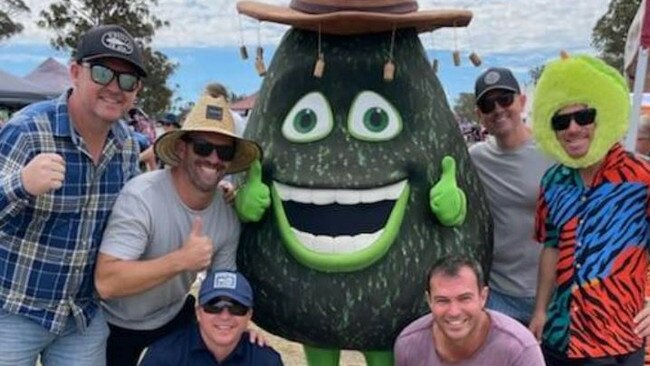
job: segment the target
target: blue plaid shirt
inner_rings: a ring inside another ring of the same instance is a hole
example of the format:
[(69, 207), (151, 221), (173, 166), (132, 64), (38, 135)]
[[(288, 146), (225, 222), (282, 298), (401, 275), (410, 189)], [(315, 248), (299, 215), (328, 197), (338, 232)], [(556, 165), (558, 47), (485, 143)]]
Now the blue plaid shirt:
[[(95, 165), (80, 136), (69, 119), (67, 101), (69, 92), (55, 100), (36, 103), (22, 110), (0, 130), (0, 306), (6, 311), (27, 317), (54, 333), (59, 334), (63, 331), (69, 315), (73, 315), (79, 330), (84, 331), (98, 307), (94, 291), (93, 273), (98, 249), (109, 214), (120, 190), (126, 182), (138, 172), (138, 156), (137, 145), (122, 122), (115, 123), (110, 130), (99, 164)], [(39, 153), (56, 153), (64, 158), (66, 165), (63, 187), (36, 197), (26, 192), (21, 179), (21, 169)]]

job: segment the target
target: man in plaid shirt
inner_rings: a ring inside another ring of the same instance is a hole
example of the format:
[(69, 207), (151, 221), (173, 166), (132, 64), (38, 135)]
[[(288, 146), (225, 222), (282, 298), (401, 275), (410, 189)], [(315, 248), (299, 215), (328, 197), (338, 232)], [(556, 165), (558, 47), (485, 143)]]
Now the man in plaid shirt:
[(0, 365), (34, 365), (40, 354), (42, 365), (104, 365), (108, 329), (94, 292), (93, 271), (103, 230), (114, 202), (122, 186), (137, 173), (138, 153), (136, 144), (125, 125), (118, 120), (131, 106), (146, 74), (142, 66), (141, 52), (131, 35), (120, 26), (108, 25), (93, 28), (82, 36), (70, 68), (73, 87), (57, 99), (31, 105), (16, 115), (0, 130), (0, 340)]

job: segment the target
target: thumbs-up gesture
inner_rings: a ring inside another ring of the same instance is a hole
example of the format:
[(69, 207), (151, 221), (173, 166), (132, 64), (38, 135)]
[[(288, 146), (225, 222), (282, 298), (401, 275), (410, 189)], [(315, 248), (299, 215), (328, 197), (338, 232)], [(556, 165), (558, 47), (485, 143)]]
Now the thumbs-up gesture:
[(65, 162), (62, 156), (54, 153), (42, 153), (35, 156), (21, 171), (21, 177), (23, 185), (26, 191), (32, 195), (37, 196), (62, 187), (65, 174)]
[(454, 158), (449, 156), (445, 156), (442, 161), (442, 173), (440, 179), (432, 188), (429, 195), (431, 209), (441, 223), (446, 226), (456, 226), (462, 224), (466, 215), (466, 198), (464, 193), (458, 186), (456, 180), (456, 164)]
[(209, 237), (203, 234), (202, 226), (203, 226), (202, 220), (200, 217), (196, 216), (193, 221), (191, 230), (187, 238), (183, 244), (183, 247), (178, 250), (181, 257), (182, 268), (189, 271), (200, 271), (206, 269), (211, 263), (214, 252), (214, 249), (212, 241)]
[(262, 182), (262, 177), (261, 164), (259, 160), (255, 160), (250, 167), (249, 170), (246, 183), (239, 189), (235, 199), (235, 207), (239, 217), (242, 222), (256, 222), (260, 220), (266, 210), (270, 206), (271, 200), (269, 187)]

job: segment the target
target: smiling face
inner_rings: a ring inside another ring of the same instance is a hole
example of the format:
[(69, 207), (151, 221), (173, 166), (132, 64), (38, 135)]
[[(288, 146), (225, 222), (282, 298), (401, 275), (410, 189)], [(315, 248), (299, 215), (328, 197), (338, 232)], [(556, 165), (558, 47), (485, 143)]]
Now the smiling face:
[(222, 349), (234, 348), (236, 346), (247, 327), (252, 315), (253, 311), (249, 310), (246, 314), (241, 316), (233, 315), (227, 310), (223, 310), (216, 314), (208, 313), (200, 305), (196, 309), (196, 314), (199, 325), (200, 332), (205, 343), (212, 349), (216, 347)]
[[(72, 98), (77, 98), (79, 101), (78, 105), (82, 108), (81, 115), (82, 119), (93, 121), (101, 121), (110, 124), (120, 119), (128, 109), (132, 108), (138, 89), (130, 92), (125, 92), (119, 88), (116, 77), (109, 84), (104, 86), (97, 83), (92, 80), (89, 67), (74, 63), (71, 66), (71, 76), (74, 87)], [(134, 66), (127, 62), (119, 59), (108, 58), (106, 59), (94, 60), (93, 63), (97, 63), (119, 72), (126, 72), (136, 74), (136, 70)]]
[(189, 134), (189, 138), (196, 142), (186, 141), (179, 139), (176, 146), (180, 160), (179, 166), (182, 170), (188, 182), (198, 190), (204, 192), (214, 192), (219, 182), (225, 176), (225, 170), (229, 167), (229, 162), (222, 160), (214, 150), (207, 156), (200, 156), (194, 150), (194, 144), (200, 142), (207, 142), (214, 145), (233, 145), (234, 141), (232, 137), (222, 135), (214, 133), (200, 132), (193, 132)]
[[(505, 137), (518, 131), (523, 124), (522, 115), (526, 101), (526, 96), (510, 91), (497, 89), (490, 91), (480, 99), (492, 102), (495, 108), (488, 113), (483, 113), (478, 107), (476, 110), (481, 123), (491, 135), (498, 137)], [(502, 102), (507, 101), (508, 103)]]
[[(592, 123), (582, 126), (572, 119), (568, 127), (564, 130), (556, 131), (556, 136), (559, 142), (562, 147), (570, 157), (576, 159), (586, 155), (588, 151), (595, 133), (596, 123)], [(575, 104), (564, 107), (557, 112), (557, 115), (565, 115), (584, 110), (588, 107), (581, 104)]]
[(444, 273), (437, 273), (430, 277), (428, 302), (435, 321), (434, 327), (439, 331), (433, 334), (439, 334), (443, 337), (445, 342), (456, 344), (463, 344), (474, 334), (478, 331), (479, 326), (486, 315), (484, 308), (487, 298), (488, 291), (487, 287), (480, 287), (476, 276), (469, 267), (465, 266), (459, 269), (457, 275), (451, 276)]

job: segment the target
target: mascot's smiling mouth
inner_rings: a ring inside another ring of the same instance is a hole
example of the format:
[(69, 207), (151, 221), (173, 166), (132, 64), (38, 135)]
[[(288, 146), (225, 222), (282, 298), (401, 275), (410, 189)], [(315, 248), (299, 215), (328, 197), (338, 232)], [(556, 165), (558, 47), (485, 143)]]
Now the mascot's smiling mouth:
[(359, 270), (368, 266), (381, 258), (388, 250), (396, 237), (403, 219), (409, 194), (409, 186), (406, 179), (397, 183), (378, 188), (361, 190), (337, 189), (313, 189), (291, 186), (277, 182), (273, 183), (272, 195), (273, 209), (279, 224), (279, 228), (286, 248), (299, 262), (308, 267), (325, 272), (347, 272)]

